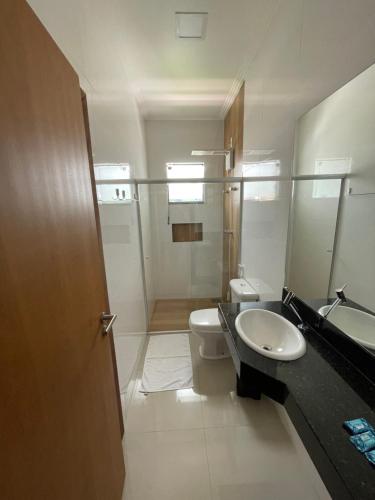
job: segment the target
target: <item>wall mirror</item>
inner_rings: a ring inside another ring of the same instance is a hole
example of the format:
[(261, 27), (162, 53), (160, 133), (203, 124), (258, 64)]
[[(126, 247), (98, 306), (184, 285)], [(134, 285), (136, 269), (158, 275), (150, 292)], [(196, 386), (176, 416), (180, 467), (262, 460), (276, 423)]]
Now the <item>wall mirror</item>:
[[(336, 299), (336, 290), (346, 284), (344, 292), (347, 301), (333, 309), (327, 316), (329, 320), (375, 355), (375, 90), (375, 65), (373, 65), (323, 101), (300, 118), (296, 129), (294, 163), (293, 197), (291, 206), (286, 275), (286, 285), (301, 298), (318, 309)], [(344, 175), (344, 179), (326, 177)]]

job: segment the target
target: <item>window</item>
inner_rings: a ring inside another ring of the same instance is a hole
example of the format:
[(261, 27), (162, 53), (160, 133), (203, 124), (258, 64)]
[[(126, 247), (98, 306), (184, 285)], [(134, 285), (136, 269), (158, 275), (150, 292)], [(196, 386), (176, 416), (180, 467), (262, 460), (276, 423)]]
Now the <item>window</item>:
[[(345, 174), (351, 172), (351, 158), (329, 158), (327, 159), (320, 159), (315, 161), (315, 174), (319, 175), (324, 174)], [(313, 198), (338, 198), (340, 194), (341, 182), (339, 179), (335, 180), (334, 179), (328, 180), (317, 180), (319, 179), (313, 181)]]
[[(132, 192), (130, 184), (111, 184), (109, 185), (97, 185), (97, 194), (99, 203), (130, 203), (132, 198)], [(94, 166), (95, 178), (97, 180), (124, 179), (130, 179), (130, 166), (127, 164), (98, 164)]]
[[(172, 183), (168, 185), (168, 195), (169, 203), (204, 203), (204, 187), (203, 183)], [(204, 163), (167, 163), (167, 178), (171, 179), (192, 178), (204, 178), (204, 172), (205, 168)]]
[[(261, 181), (259, 182), (245, 182), (244, 187), (244, 200), (263, 201), (267, 201), (274, 200), (278, 197), (279, 181)], [(243, 177), (253, 177), (276, 176), (280, 175), (280, 160), (274, 160), (270, 161), (249, 163), (243, 163)]]

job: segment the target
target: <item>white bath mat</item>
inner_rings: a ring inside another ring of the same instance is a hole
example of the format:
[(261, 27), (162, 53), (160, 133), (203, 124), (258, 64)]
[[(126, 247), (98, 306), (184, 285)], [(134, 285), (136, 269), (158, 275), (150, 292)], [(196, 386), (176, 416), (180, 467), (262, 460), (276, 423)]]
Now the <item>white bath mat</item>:
[(154, 335), (150, 338), (145, 360), (140, 391), (146, 393), (182, 389), (193, 387), (192, 361), (188, 334), (165, 334), (161, 335)]
[(150, 337), (147, 349), (146, 358), (166, 358), (184, 356), (191, 356), (189, 338), (189, 334), (184, 334), (169, 334), (153, 335)]

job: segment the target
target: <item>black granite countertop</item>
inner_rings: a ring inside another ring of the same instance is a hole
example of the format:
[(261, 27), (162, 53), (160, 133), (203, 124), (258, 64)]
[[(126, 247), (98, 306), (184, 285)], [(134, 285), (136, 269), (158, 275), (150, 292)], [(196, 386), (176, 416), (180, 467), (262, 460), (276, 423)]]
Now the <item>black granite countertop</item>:
[[(279, 361), (262, 356), (247, 346), (238, 335), (235, 328), (235, 319), (240, 312), (247, 309), (266, 309), (282, 315), (296, 325), (298, 321), (294, 314), (280, 301), (274, 302), (241, 303), (237, 304), (219, 304), (219, 310), (233, 342), (240, 362), (286, 385), (287, 396), (284, 405), (289, 413), (288, 407), (297, 409), (308, 429), (323, 453), (342, 482), (348, 496), (357, 499), (375, 499), (375, 470), (361, 453), (356, 450), (349, 440), (349, 434), (341, 427), (345, 420), (364, 417), (375, 427), (375, 385), (366, 377), (345, 357), (315, 331), (311, 329), (303, 334), (307, 344), (307, 350), (305, 356), (293, 361)], [(318, 469), (320, 464), (312, 457)]]

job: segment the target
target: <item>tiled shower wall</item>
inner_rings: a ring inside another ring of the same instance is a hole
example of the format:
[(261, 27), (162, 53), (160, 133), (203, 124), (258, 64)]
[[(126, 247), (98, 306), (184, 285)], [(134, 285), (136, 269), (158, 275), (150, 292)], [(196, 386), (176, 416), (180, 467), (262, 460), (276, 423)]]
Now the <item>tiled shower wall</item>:
[[(158, 299), (173, 298), (188, 298), (219, 297), (221, 293), (222, 259), (222, 236), (223, 186), (218, 184), (205, 185), (205, 202), (201, 204), (178, 204), (169, 206), (170, 223), (180, 223), (203, 222), (203, 242), (172, 242), (171, 224), (168, 224), (168, 193), (166, 184), (156, 184), (148, 187), (140, 186), (141, 200), (141, 208), (144, 204), (144, 194), (148, 188), (151, 213), (151, 244), (147, 253), (145, 249), (145, 269), (151, 269), (152, 275), (154, 298)], [(153, 120), (145, 122), (149, 177), (153, 179), (166, 179), (166, 163), (171, 162), (191, 162), (204, 161), (205, 167), (205, 177), (221, 177), (223, 173), (223, 157), (205, 156), (197, 157), (191, 156), (192, 149), (223, 149), (223, 120)], [(144, 220), (142, 216), (142, 229), (145, 234)], [(147, 235), (143, 234), (143, 241), (147, 240)], [(148, 290), (148, 300), (150, 304), (150, 294)]]

